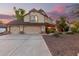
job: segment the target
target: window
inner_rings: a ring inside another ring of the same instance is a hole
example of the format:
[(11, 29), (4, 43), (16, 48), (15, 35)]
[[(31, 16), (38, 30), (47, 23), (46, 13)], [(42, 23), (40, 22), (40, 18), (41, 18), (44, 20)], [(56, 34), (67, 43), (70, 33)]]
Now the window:
[(38, 22), (37, 16), (35, 15), (31, 15), (31, 19), (30, 22)]
[(35, 17), (35, 21), (38, 22), (38, 19), (36, 15)]

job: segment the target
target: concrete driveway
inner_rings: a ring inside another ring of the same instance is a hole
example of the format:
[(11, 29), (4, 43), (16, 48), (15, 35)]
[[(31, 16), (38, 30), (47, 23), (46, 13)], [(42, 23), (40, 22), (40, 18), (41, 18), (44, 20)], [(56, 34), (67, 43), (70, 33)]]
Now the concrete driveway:
[(18, 35), (20, 34), (16, 35), (10, 34), (12, 35), (6, 35), (0, 36), (0, 56), (51, 56), (51, 53), (50, 53), (46, 44), (41, 35)]

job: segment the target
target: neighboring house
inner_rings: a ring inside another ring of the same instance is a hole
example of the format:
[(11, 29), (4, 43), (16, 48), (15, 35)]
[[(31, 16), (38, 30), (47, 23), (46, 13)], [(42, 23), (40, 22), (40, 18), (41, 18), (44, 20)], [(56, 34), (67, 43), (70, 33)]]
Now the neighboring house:
[(7, 24), (8, 28), (7, 26), (7, 31), (14, 34), (19, 34), (17, 33), (23, 32), (27, 34), (31, 34), (35, 33), (36, 34), (45, 33), (45, 28), (46, 24), (52, 24), (52, 22), (51, 18), (47, 16), (47, 15), (42, 9), (36, 10), (37, 9), (33, 9), (29, 11), (26, 15), (24, 19), (25, 20), (16, 20), (12, 21)]

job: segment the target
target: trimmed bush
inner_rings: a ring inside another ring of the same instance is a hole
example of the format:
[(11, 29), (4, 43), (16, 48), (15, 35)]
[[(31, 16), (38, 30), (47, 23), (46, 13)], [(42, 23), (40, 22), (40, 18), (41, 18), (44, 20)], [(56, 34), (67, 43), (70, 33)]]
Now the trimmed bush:
[(77, 28), (71, 28), (71, 31), (76, 33), (77, 32)]
[(50, 33), (54, 33), (55, 31), (55, 29), (47, 29), (47, 33), (49, 34)]

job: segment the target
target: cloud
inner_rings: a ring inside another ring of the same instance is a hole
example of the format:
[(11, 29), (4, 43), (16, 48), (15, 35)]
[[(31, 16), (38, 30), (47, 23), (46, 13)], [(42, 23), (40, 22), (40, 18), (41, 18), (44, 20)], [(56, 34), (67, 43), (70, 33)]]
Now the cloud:
[(74, 14), (73, 16), (71, 12), (70, 14), (71, 9), (69, 9), (65, 6), (68, 6), (66, 5), (60, 4), (62, 5), (56, 5), (53, 7), (51, 9), (48, 13), (47, 11), (48, 16), (52, 18), (54, 20), (58, 20), (60, 16), (66, 16), (68, 20), (74, 19), (75, 18)]
[(62, 16), (66, 14), (66, 10), (65, 6), (61, 4), (62, 5), (57, 5), (52, 8), (51, 9), (49, 12), (46, 13), (50, 16), (49, 17), (56, 19), (58, 19), (60, 15), (61, 16)]
[(65, 12), (65, 7), (61, 5), (58, 5), (56, 6), (51, 10), (52, 12), (63, 13)]

